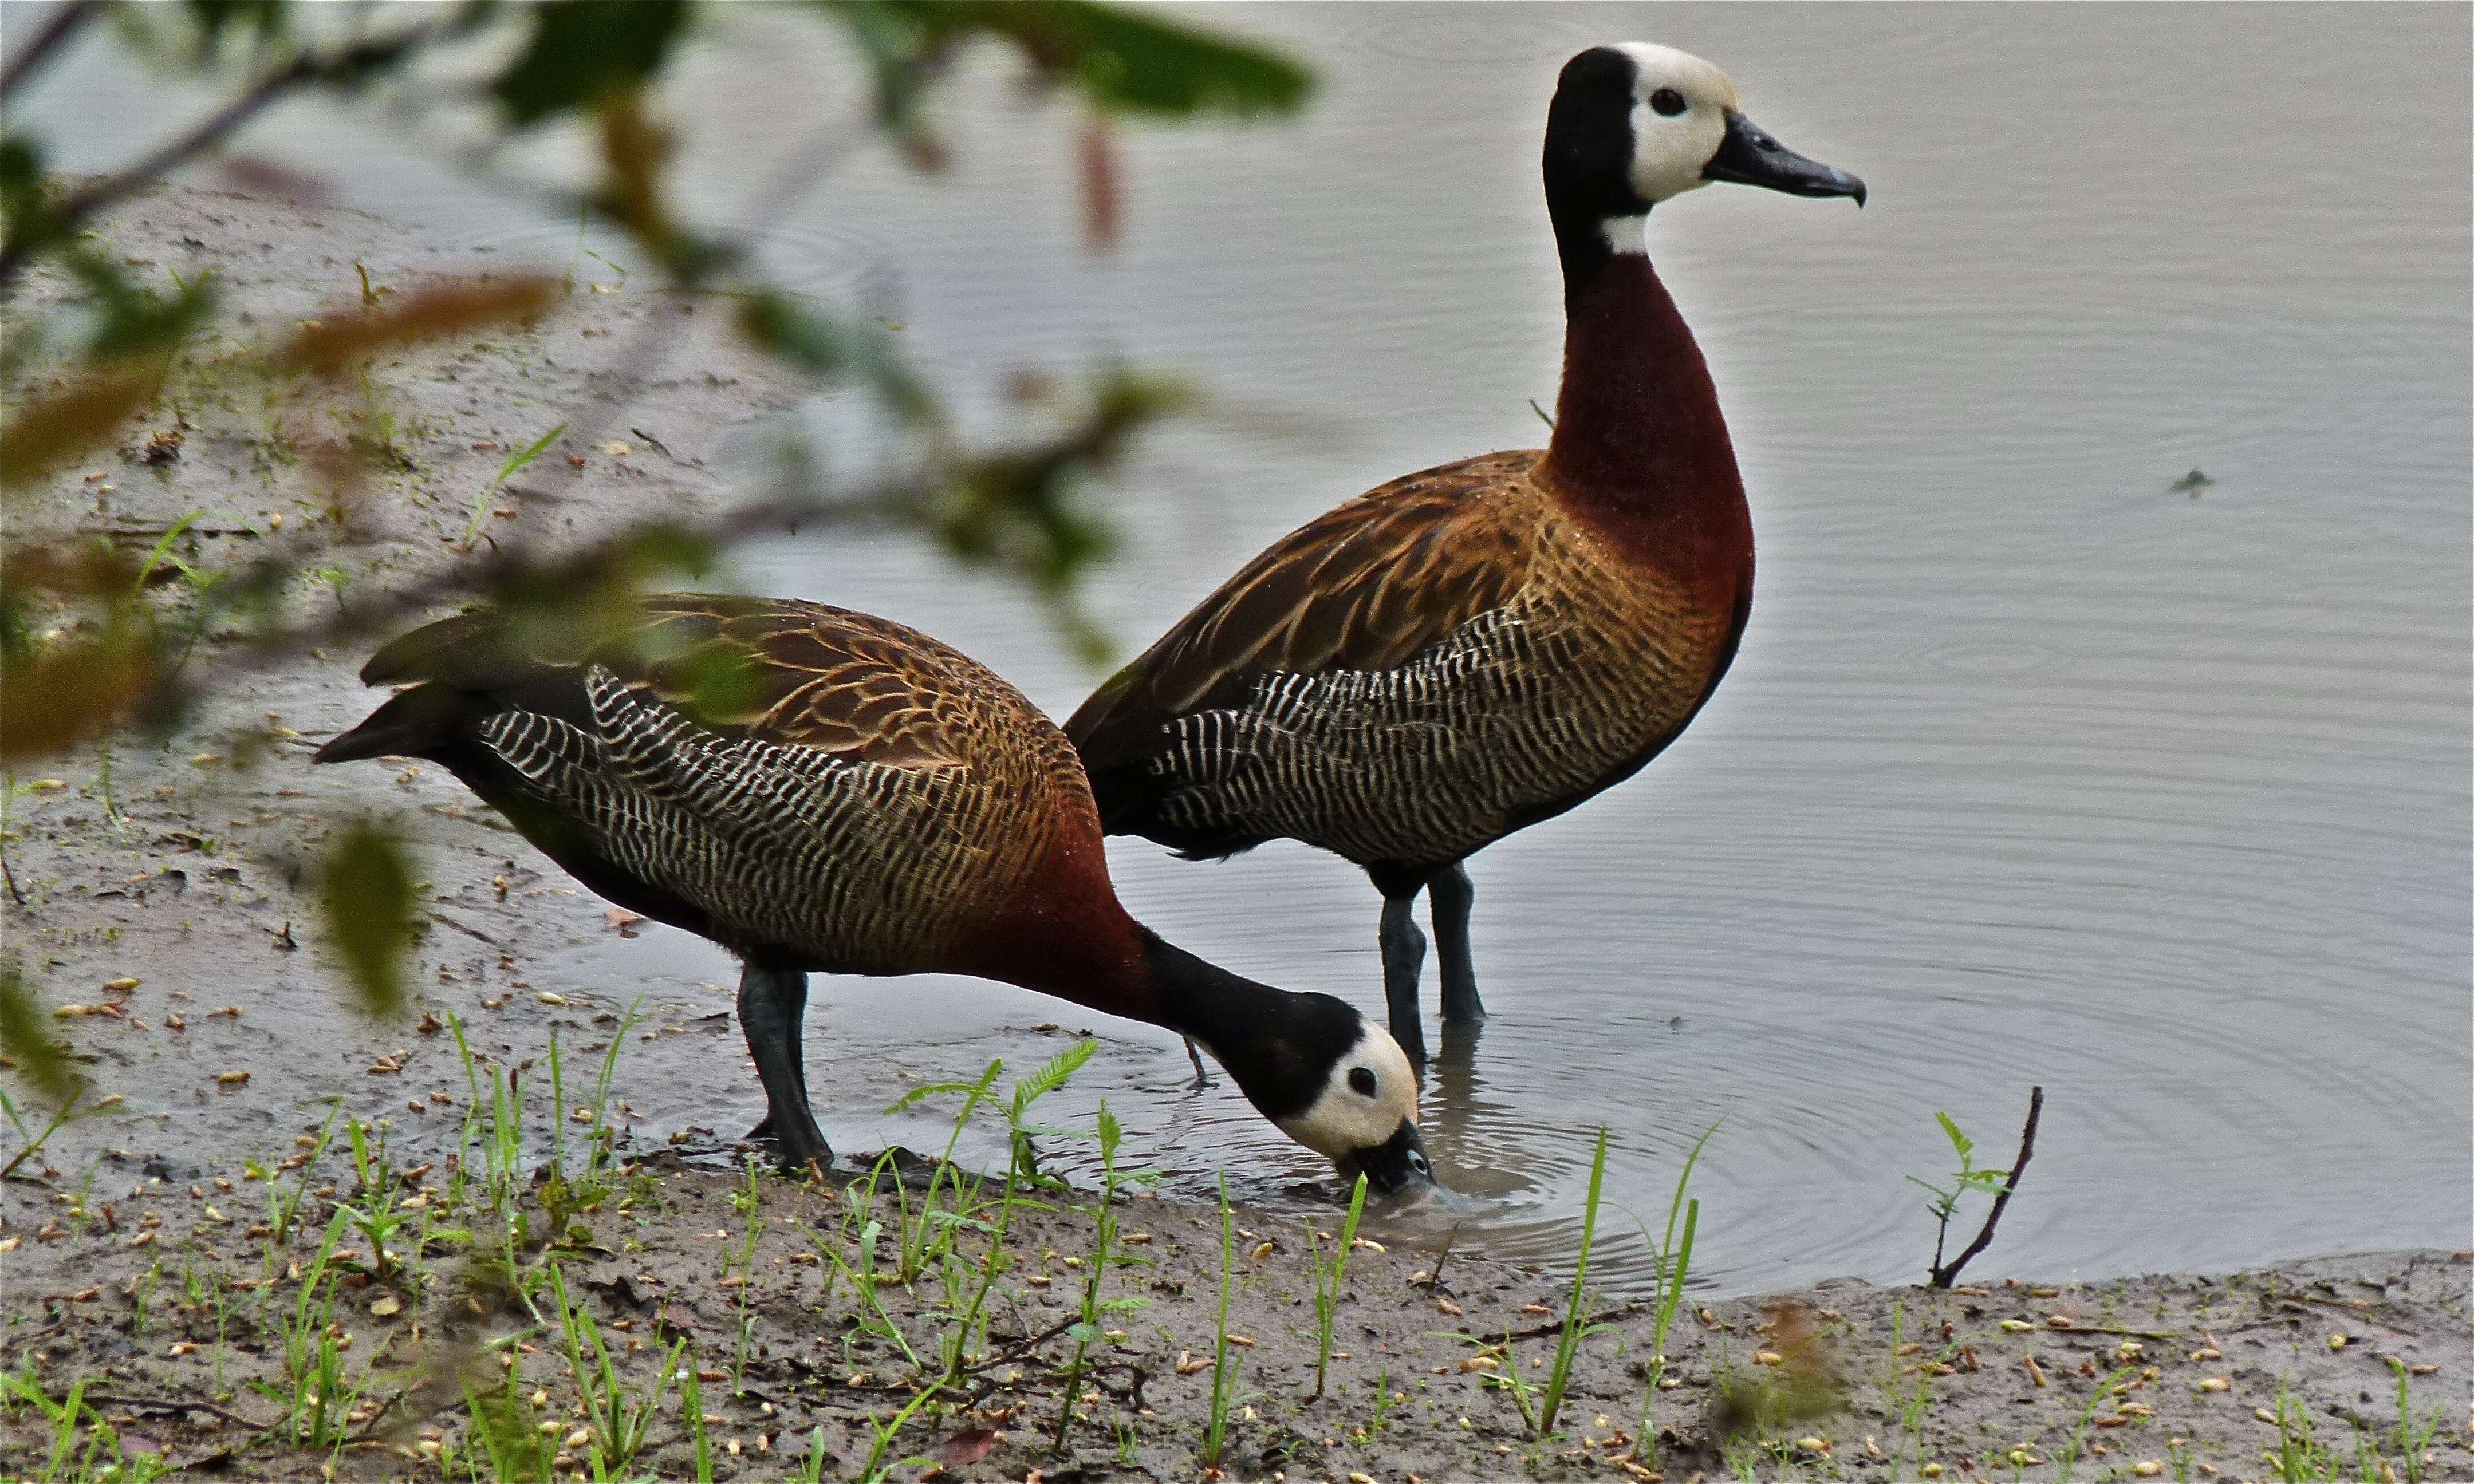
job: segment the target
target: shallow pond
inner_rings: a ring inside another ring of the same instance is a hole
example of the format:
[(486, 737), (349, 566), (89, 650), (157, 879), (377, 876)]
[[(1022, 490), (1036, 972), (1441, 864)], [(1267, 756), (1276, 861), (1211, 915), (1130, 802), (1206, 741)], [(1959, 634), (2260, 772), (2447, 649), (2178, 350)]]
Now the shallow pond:
[[(2444, 7), (1572, 8), (1249, 7), (1204, 17), (1293, 41), (1324, 80), (1301, 123), (1129, 133), (1125, 241), (1110, 257), (1082, 250), (1072, 178), (1075, 122), (987, 87), (944, 116), (956, 168), (931, 180), (866, 154), (763, 227), (767, 256), (800, 286), (904, 322), (904, 341), (991, 424), (1009, 370), (1113, 358), (1190, 374), (1215, 407), (1155, 438), (1112, 491), (1128, 540), (1093, 587), (1094, 613), (1129, 653), (1270, 539), (1364, 487), (1430, 463), (1539, 442), (1560, 358), (1559, 283), (1537, 180), (1537, 143), (1557, 65), (1581, 44), (1648, 33), (1728, 66), (1751, 112), (1790, 145), (1866, 177), (1869, 208), (1713, 187), (1656, 214), (1652, 252), (1712, 362), (1752, 493), (1761, 550), (1760, 596), (1735, 669), (1688, 736), (1632, 783), (1477, 857), (1476, 955), (1492, 1021), (1430, 1080), (1427, 1141), (1473, 1210), (1398, 1214), (1395, 1227), (1460, 1226), (1459, 1250), (1567, 1261), (1596, 1127), (1611, 1129), (1609, 1198), (1652, 1218), (1704, 1131), (1698, 1272), (1729, 1289), (1919, 1272), (1933, 1233), (1909, 1176), (1949, 1167), (1933, 1112), (1947, 1109), (2004, 1162), (2033, 1083), (2049, 1095), (2037, 1159), (1991, 1263), (2038, 1276), (2218, 1267), (2314, 1252), (2467, 1241), (2469, 1123), (2468, 50), (2464, 12)], [(837, 1145), (937, 1141), (930, 1113), (875, 1118), (908, 1077), (946, 1078), (1062, 1047), (1034, 1022), (1099, 1029), (1109, 1044), (1048, 1117), (1079, 1124), (1104, 1094), (1131, 1132), (1128, 1159), (1266, 1199), (1315, 1174), (1226, 1088), (1193, 1094), (1175, 1039), (970, 982), (819, 982), (811, 1033), (819, 1113)], [(1287, 845), (1211, 868), (1117, 841), (1111, 862), (1137, 917), (1232, 969), (1380, 1007), (1375, 893), (1344, 862)], [(889, 540), (837, 536), (743, 553), (736, 581), (907, 619), (991, 663), (1061, 716), (1098, 678), (1016, 592)], [(847, 107), (812, 89), (831, 70), (794, 19), (741, 6), (707, 39), (682, 86), (692, 188), (725, 212), (803, 137), (785, 123)], [(567, 259), (574, 230), (449, 180), (382, 138), (304, 108), (276, 120), (263, 148), (457, 248)], [(636, 1106), (659, 1119), (735, 1131), (762, 1110), (730, 1041), (691, 1037), (633, 1065)], [(148, 87), (86, 54), (45, 84), (84, 90), (68, 165), (101, 166), (161, 131), (181, 89)], [(682, 934), (648, 930), (532, 973), (603, 985), (730, 983), (725, 957)], [(1637, 1280), (1642, 1249), (1627, 1239), (1609, 1260)]]

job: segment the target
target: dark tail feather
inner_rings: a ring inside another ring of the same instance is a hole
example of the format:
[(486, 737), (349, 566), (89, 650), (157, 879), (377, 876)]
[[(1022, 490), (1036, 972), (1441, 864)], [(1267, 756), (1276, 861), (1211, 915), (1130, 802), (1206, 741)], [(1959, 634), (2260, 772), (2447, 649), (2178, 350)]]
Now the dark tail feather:
[(473, 707), (473, 698), (445, 684), (422, 684), (393, 696), (357, 726), (330, 740), (313, 754), (313, 763), (336, 763), (384, 756), (432, 756), (466, 731)]
[(496, 611), (482, 610), (438, 620), (403, 634), (381, 648), (361, 669), (360, 678), (364, 684), (393, 684), (423, 681), (451, 680), (472, 688), (482, 688), (481, 682), (472, 682), (465, 672), (487, 668), (499, 650), (503, 627)]

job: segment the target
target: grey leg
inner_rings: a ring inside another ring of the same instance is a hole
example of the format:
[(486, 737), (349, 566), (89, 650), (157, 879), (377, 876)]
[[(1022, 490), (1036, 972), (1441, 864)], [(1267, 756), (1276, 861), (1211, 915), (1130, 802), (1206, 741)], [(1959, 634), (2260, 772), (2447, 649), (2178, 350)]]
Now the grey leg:
[(1398, 895), (1387, 893), (1378, 938), (1383, 967), (1391, 1033), (1414, 1064), (1422, 1064), (1425, 1056), (1418, 991), (1427, 939), (1415, 923), (1412, 913), (1419, 886), (1416, 885)]
[(1196, 1041), (1190, 1036), (1182, 1038), (1184, 1045), (1195, 1071), (1194, 1090), (1205, 1090), (1212, 1085)]
[(1486, 1017), (1476, 985), (1468, 933), (1469, 917), (1473, 903), (1473, 887), (1463, 864), (1457, 863), (1432, 875), (1427, 882), (1429, 905), (1440, 961), (1443, 1016), (1445, 1022), (1482, 1022)]
[(801, 1043), (808, 977), (801, 971), (761, 968), (751, 964), (744, 968), (738, 1001), (740, 1020), (767, 1099), (768, 1113), (751, 1136), (772, 1138), (779, 1146), (786, 1170), (803, 1171), (813, 1161), (818, 1167), (831, 1167), (832, 1153), (813, 1119), (806, 1089)]

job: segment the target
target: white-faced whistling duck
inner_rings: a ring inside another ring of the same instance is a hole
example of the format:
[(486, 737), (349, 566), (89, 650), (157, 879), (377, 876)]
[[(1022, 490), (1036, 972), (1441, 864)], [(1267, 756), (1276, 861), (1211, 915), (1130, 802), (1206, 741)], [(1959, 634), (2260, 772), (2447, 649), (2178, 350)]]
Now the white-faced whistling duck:
[(1399, 1046), (1342, 999), (1253, 984), (1175, 947), (1131, 920), (1107, 874), (1100, 816), (1073, 749), (1058, 729), (1007, 682), (938, 641), (877, 617), (797, 601), (676, 594), (647, 599), (616, 629), (576, 630), (548, 615), (467, 614), (419, 628), (383, 648), (361, 672), (365, 683), (409, 685), (316, 754), (321, 763), (398, 754), (446, 766), (584, 886), (622, 907), (711, 939), (743, 959), (739, 1014), (769, 1107), (756, 1136), (770, 1137), (792, 1170), (833, 1158), (810, 1110), (800, 1039), (809, 972), (981, 975), (1183, 1033), (1211, 1050), (1258, 1110), (1291, 1137), (1383, 1191), (1431, 1180), (1416, 1124), (1416, 1077)]
[(1084, 703), (1066, 727), (1083, 757), (1108, 832), (1143, 835), (1195, 858), (1223, 858), (1275, 838), (1299, 839), (1363, 866), (1385, 898), (1379, 936), (1393, 1036), (1423, 1061), (1417, 986), (1426, 944), (1410, 914), (1420, 889), (1431, 895), (1446, 1024), (1483, 1019), (1468, 947), (1468, 854), (1622, 781), (1674, 741), (1707, 701), (1734, 656), (1754, 588), (1754, 533), (1726, 425), (1701, 351), (1645, 255), (1645, 220), (1659, 203), (1715, 180), (1814, 197), (1865, 197), (1860, 180), (1789, 152), (1739, 111), (1735, 86), (1715, 65), (1666, 47), (1635, 43), (1585, 50), (1564, 65), (1546, 123), (1542, 177), (1564, 279), (1566, 357), (1549, 447), (1495, 453), (1401, 477), (1316, 519), (1260, 554)]

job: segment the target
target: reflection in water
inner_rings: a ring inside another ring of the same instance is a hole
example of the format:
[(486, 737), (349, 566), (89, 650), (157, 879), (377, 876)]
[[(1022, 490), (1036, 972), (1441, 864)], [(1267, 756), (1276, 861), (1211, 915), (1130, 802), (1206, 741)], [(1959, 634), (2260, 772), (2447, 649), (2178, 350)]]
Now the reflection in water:
[[(1942, 1108), (2005, 1160), (2032, 1082), (2049, 1089), (2039, 1157), (1993, 1256), (2015, 1273), (2095, 1275), (2412, 1243), (2463, 1245), (2469, 1191), (2468, 513), (2468, 96), (2462, 11), (2406, 7), (1249, 7), (1204, 17), (1288, 37), (1323, 70), (1316, 109), (1295, 127), (1128, 132), (1127, 243), (1114, 259), (1085, 257), (1074, 213), (1072, 117), (1024, 111), (1005, 86), (958, 96), (943, 122), (957, 168), (934, 182), (868, 156), (797, 210), (767, 251), (815, 291), (906, 322), (903, 344), (964, 397), (992, 407), (1008, 370), (1114, 358), (1190, 371), (1227, 411), (1156, 439), (1106, 493), (1128, 539), (1092, 599), (1122, 641), (1147, 639), (1274, 537), (1396, 471), (1536, 441), (1560, 361), (1558, 279), (1537, 179), (1537, 143), (1556, 66), (1582, 42), (1648, 33), (1725, 65), (1762, 122), (1875, 185), (1861, 216), (1706, 190), (1658, 211), (1651, 249), (1713, 366), (1756, 510), (1762, 585), (1736, 667), (1694, 730), (1641, 778), (1477, 856), (1476, 956), (1493, 1020), (1431, 1070), (1426, 1145), (1478, 1209), (1378, 1211), (1384, 1237), (1550, 1262), (1568, 1257), (1596, 1127), (1610, 1127), (1609, 1202), (1661, 1213), (1686, 1153), (1710, 1128), (1696, 1268), (1726, 1288), (1921, 1273), (1932, 1227), (1903, 1177), (1943, 1170)], [(819, 1116), (837, 1147), (942, 1146), (937, 1106), (878, 1115), (914, 1082), (1040, 1062), (1087, 1025), (1104, 1047), (1044, 1115), (1085, 1125), (1104, 1096), (1173, 1192), (1328, 1201), (1330, 1181), (1225, 1085), (1196, 1094), (1176, 1039), (971, 982), (817, 980), (809, 1033)], [(1382, 1009), (1362, 874), (1287, 844), (1209, 867), (1120, 840), (1110, 866), (1138, 918), (1235, 972)], [(907, 620), (989, 663), (1062, 716), (1097, 679), (1023, 604), (905, 544), (838, 534), (747, 554), (740, 582)], [(786, 11), (719, 10), (683, 86), (681, 178), (716, 211), (772, 164), (721, 137), (777, 143), (837, 64)], [(471, 197), (374, 139), (340, 180), (353, 203), (565, 264), (574, 228)], [(681, 934), (649, 931), (527, 969), (532, 982), (718, 1012), (735, 968)], [(732, 1028), (646, 1046), (628, 1095), (655, 1128), (745, 1129), (762, 1111)], [(44, 83), (76, 102), (100, 166), (160, 131), (149, 88), (81, 60)], [(1629, 1220), (1609, 1211), (1608, 1281), (1647, 1276)], [(332, 159), (342, 133), (303, 110), (303, 156)], [(1056, 1146), (1057, 1167), (1090, 1176), (1088, 1142)], [(2169, 487), (2195, 465), (2216, 480), (2196, 500)]]
[(1439, 1052), (1429, 1064), (1420, 1108), (1421, 1131), (1441, 1182), (1453, 1189), (1473, 1196), (1502, 1197), (1522, 1190), (1529, 1185), (1514, 1167), (1498, 1162), (1502, 1151), (1488, 1149), (1485, 1131), (1504, 1126), (1506, 1110), (1492, 1105), (1484, 1095), (1487, 1086), (1478, 1062), (1478, 1046), (1484, 1031), (1484, 1022), (1447, 1021), (1443, 1022)]

